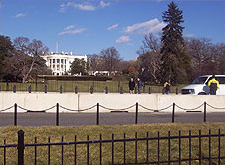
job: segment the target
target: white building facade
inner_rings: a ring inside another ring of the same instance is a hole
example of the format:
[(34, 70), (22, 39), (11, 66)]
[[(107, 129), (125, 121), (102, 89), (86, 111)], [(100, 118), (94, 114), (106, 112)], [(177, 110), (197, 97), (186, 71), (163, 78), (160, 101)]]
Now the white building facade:
[(71, 53), (64, 52), (60, 53), (56, 53), (50, 52), (52, 53), (42, 56), (46, 61), (46, 65), (52, 70), (52, 74), (55, 75), (65, 75), (67, 72), (69, 75), (70, 67), (72, 63), (76, 58), (79, 59), (83, 59), (86, 63), (87, 61), (87, 55), (74, 55), (71, 51)]

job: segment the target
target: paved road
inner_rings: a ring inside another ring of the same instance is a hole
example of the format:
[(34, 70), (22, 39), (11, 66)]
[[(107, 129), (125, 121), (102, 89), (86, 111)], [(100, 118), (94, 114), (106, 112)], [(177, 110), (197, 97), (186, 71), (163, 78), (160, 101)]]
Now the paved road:
[[(56, 113), (38, 113), (18, 113), (17, 124), (21, 126), (52, 126), (56, 125)], [(59, 122), (60, 126), (71, 126), (92, 125), (96, 124), (96, 113), (60, 113), (60, 120)], [(135, 113), (127, 113), (116, 112), (112, 113), (100, 113), (100, 125), (116, 125), (135, 124)], [(138, 124), (155, 123), (171, 123), (172, 119), (172, 114), (163, 112), (157, 112), (152, 113), (138, 113)], [(185, 112), (181, 113), (175, 113), (175, 123), (196, 123), (203, 122), (203, 112)], [(14, 124), (14, 113), (0, 113), (0, 126), (8, 126)], [(207, 113), (207, 122), (225, 122), (225, 113), (217, 112), (212, 113)]]

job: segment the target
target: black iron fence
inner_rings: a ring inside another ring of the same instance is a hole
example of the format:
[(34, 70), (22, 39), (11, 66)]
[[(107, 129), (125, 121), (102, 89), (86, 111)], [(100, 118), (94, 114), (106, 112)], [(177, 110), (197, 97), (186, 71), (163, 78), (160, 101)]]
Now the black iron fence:
[[(99, 136), (99, 140), (90, 140), (89, 135), (87, 136), (87, 140), (83, 141), (77, 141), (77, 137), (75, 136), (73, 141), (65, 142), (63, 136), (60, 142), (51, 142), (50, 136), (48, 139), (48, 143), (37, 143), (37, 138), (36, 136), (33, 143), (24, 143), (24, 130), (18, 130), (18, 144), (6, 144), (6, 139), (4, 140), (4, 144), (0, 145), (0, 149), (3, 149), (3, 159), (1, 163), (5, 165), (7, 164), (7, 148), (17, 148), (18, 165), (24, 165), (25, 157), (25, 153), (33, 155), (34, 158), (32, 164), (38, 164), (38, 156), (37, 147), (47, 147), (47, 153), (46, 164), (50, 165), (54, 159), (51, 158), (52, 146), (61, 146), (61, 153), (59, 150), (61, 161), (56, 164), (63, 164), (67, 158), (64, 155), (64, 149), (68, 146), (74, 145), (72, 153), (68, 154), (74, 159), (69, 164), (101, 164), (150, 164), (170, 164), (174, 163), (181, 164), (209, 164), (207, 165), (216, 164), (224, 164), (225, 160), (224, 135), (219, 128), (218, 133), (214, 134), (209, 130), (208, 134), (202, 134), (201, 130), (199, 130), (198, 134), (193, 134), (190, 130), (188, 135), (181, 135), (181, 130), (177, 136), (172, 136), (169, 130), (168, 136), (160, 136), (160, 132), (154, 137), (150, 137), (148, 131), (145, 137), (138, 137), (137, 131), (134, 138), (127, 138), (125, 132), (122, 138), (115, 139), (113, 134), (111, 135), (111, 139), (102, 139), (101, 133)], [(84, 146), (83, 150), (87, 150), (82, 154), (85, 154), (86, 160), (85, 159), (78, 163), (79, 154), (76, 149), (81, 145)], [(111, 151), (107, 149), (107, 160), (105, 154), (102, 148), (105, 143), (111, 145)], [(28, 147), (34, 147), (33, 153), (25, 152)], [(130, 142), (134, 142), (133, 149), (127, 149)], [(155, 150), (152, 150), (152, 141), (156, 142)], [(94, 144), (98, 144), (93, 147), (98, 148), (92, 153), (91, 146), (92, 148)], [(120, 148), (114, 146), (120, 142)], [(93, 163), (93, 156), (98, 157)], [(121, 153), (119, 158), (117, 152)], [(133, 152), (131, 159), (130, 152)], [(164, 142), (162, 146), (162, 141)], [(185, 148), (182, 146), (185, 145)]]
[[(55, 113), (56, 117), (55, 120), (56, 126), (60, 126), (60, 108), (65, 111), (74, 112), (86, 112), (91, 110), (96, 109), (96, 125), (100, 125), (100, 109), (103, 109), (107, 111), (114, 112), (129, 112), (130, 109), (133, 109), (135, 113), (135, 124), (138, 124), (138, 116), (140, 112), (139, 107), (140, 107), (144, 110), (150, 112), (155, 112), (153, 113), (161, 112), (166, 110), (171, 109), (171, 122), (174, 123), (175, 121), (175, 116), (176, 108), (183, 111), (188, 112), (199, 112), (203, 111), (203, 122), (207, 122), (207, 106), (212, 109), (223, 110), (225, 110), (225, 106), (224, 108), (219, 108), (211, 105), (205, 102), (204, 103), (194, 108), (184, 108), (174, 103), (173, 104), (161, 109), (152, 109), (144, 106), (138, 103), (135, 103), (135, 104), (125, 108), (122, 108), (118, 109), (106, 107), (97, 103), (97, 104), (85, 109), (73, 109), (67, 108), (63, 106), (58, 103), (55, 105), (51, 107), (41, 110), (32, 110), (25, 108), (21, 106), (16, 103), (13, 105), (7, 108), (0, 110), (0, 112), (4, 112), (8, 111), (14, 108), (14, 125), (17, 126), (18, 122), (18, 108), (23, 111), (26, 112), (47, 112), (54, 109), (55, 107)], [(1, 113), (0, 114), (0, 121), (1, 119)]]
[[(123, 86), (118, 85), (117, 90), (115, 87), (111, 87), (111, 88), (107, 86), (103, 87), (102, 85), (98, 86), (94, 86), (92, 83), (92, 85), (88, 87), (86, 85), (85, 89), (81, 85), (80, 87), (76, 86), (75, 87), (71, 86), (67, 87), (68, 86), (63, 86), (61, 85), (55, 89), (51, 89), (48, 85), (41, 85), (38, 89), (37, 86), (25, 84), (22, 88), (21, 85), (17, 85), (20, 87), (18, 87), (15, 85), (9, 85), (7, 82), (6, 85), (2, 86), (0, 86), (0, 91), (11, 91), (14, 93), (16, 93), (18, 91), (26, 91), (30, 93), (35, 92), (41, 92), (48, 93), (48, 91), (53, 92), (58, 92), (61, 94), (64, 92), (75, 92), (75, 94), (78, 94), (78, 92), (88, 92), (91, 94), (93, 94), (95, 92), (102, 92), (106, 94), (110, 93), (109, 92), (113, 93), (117, 93), (116, 92), (121, 94), (125, 93), (129, 93), (128, 86), (128, 84), (123, 84)], [(160, 86), (151, 86), (147, 85), (142, 87), (141, 93), (149, 93), (147, 94), (156, 93), (160, 93), (165, 94), (165, 88)], [(179, 88), (175, 86), (173, 88), (172, 86), (170, 92), (172, 93), (179, 94)], [(137, 94), (137, 87), (134, 88), (134, 93)], [(91, 84), (86, 84), (89, 85)]]

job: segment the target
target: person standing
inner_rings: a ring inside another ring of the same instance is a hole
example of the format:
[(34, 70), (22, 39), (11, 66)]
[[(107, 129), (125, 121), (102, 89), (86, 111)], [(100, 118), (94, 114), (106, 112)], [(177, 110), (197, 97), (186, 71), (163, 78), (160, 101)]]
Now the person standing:
[(134, 94), (135, 83), (133, 78), (131, 78), (129, 82), (129, 88), (130, 94)]
[(208, 83), (208, 85), (210, 89), (210, 95), (216, 95), (216, 92), (219, 87), (219, 81), (216, 80), (215, 75), (213, 75), (212, 78)]
[(137, 78), (137, 84), (138, 90), (138, 94), (141, 94), (142, 84), (142, 80), (141, 82), (140, 78)]
[(167, 95), (170, 93), (170, 86), (171, 86), (169, 82), (168, 84), (167, 80), (164, 84), (164, 90)]

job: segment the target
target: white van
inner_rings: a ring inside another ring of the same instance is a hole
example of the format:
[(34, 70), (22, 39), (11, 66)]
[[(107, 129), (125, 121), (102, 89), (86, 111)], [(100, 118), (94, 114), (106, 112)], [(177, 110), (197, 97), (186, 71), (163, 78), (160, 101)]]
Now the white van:
[[(211, 80), (212, 76), (213, 75), (203, 75), (205, 76), (200, 76), (193, 81), (192, 84), (182, 88), (181, 91), (182, 94), (186, 94), (199, 95), (208, 95), (210, 90), (209, 86), (208, 85), (208, 81)], [(219, 81), (219, 89), (217, 89), (217, 95), (225, 95), (225, 75), (215, 75), (217, 81)]]

